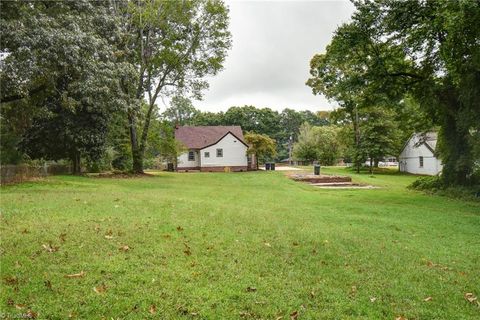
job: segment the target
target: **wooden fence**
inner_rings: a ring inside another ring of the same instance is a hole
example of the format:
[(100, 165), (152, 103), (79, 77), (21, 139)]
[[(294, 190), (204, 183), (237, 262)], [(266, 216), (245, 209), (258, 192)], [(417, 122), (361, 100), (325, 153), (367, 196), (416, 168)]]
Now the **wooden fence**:
[(5, 184), (16, 183), (30, 180), (51, 175), (67, 174), (71, 174), (71, 168), (69, 165), (53, 164), (46, 164), (43, 166), (21, 165), (1, 165), (1, 172), (0, 181), (2, 185)]

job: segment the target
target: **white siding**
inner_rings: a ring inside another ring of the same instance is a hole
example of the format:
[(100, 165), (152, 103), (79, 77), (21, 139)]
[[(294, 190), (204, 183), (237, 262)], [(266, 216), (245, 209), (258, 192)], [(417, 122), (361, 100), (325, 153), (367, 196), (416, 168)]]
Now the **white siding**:
[[(222, 139), (216, 144), (200, 150), (200, 161), (202, 167), (235, 166), (247, 166), (247, 147), (240, 141), (236, 137), (229, 133)], [(216, 149), (223, 149), (223, 157), (217, 157)], [(209, 152), (210, 155), (207, 159), (205, 156), (205, 152)]]
[(189, 161), (188, 158), (188, 152), (186, 152), (182, 154), (178, 157), (177, 168), (197, 167), (200, 167), (200, 161), (199, 152), (195, 150), (191, 150), (189, 151), (193, 151), (195, 155), (195, 160), (193, 161)]
[[(407, 172), (415, 174), (432, 175), (436, 175), (442, 171), (442, 165), (440, 160), (436, 158), (430, 149), (426, 147), (423, 143), (416, 147), (415, 145), (417, 141), (414, 135), (408, 142), (404, 149), (400, 155), (399, 160), (400, 171)], [(423, 167), (420, 166), (420, 157), (423, 157)]]

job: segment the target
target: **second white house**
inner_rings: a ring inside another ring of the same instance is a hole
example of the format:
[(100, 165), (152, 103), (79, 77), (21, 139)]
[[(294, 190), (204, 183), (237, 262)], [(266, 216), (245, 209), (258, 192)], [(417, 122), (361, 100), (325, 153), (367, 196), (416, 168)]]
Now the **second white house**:
[(399, 157), (399, 167), (400, 171), (416, 174), (429, 175), (438, 175), (442, 170), (442, 165), (441, 160), (436, 157), (437, 132), (429, 132), (427, 133), (416, 133), (412, 135), (405, 145)]

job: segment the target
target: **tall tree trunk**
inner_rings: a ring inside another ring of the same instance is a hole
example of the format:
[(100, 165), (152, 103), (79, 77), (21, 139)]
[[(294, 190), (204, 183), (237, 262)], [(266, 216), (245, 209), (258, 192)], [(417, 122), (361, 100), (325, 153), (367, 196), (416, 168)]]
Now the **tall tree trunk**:
[(444, 110), (441, 128), (438, 139), (438, 148), (443, 165), (442, 175), (445, 185), (468, 185), (470, 176), (473, 169), (473, 165), (472, 146), (469, 140), (470, 138), (469, 128), (462, 125), (464, 120), (459, 116), (462, 108), (462, 103), (458, 93), (452, 85), (440, 93), (440, 98), (444, 105)]
[(360, 159), (360, 140), (359, 121), (358, 109), (355, 105), (354, 113), (354, 117), (353, 122), (355, 138), (355, 159), (354, 159), (356, 167), (356, 172), (360, 174), (360, 164), (361, 166)]
[(143, 155), (138, 144), (137, 131), (136, 125), (135, 116), (129, 113), (128, 116), (131, 145), (132, 153), (132, 160), (133, 164), (132, 169), (133, 173), (143, 173)]
[(72, 172), (74, 175), (78, 175), (81, 174), (80, 152), (76, 152), (72, 155), (71, 159), (72, 163)]
[(469, 176), (471, 173), (471, 169), (473, 166), (471, 145), (469, 143), (469, 131), (458, 127), (456, 116), (449, 114), (444, 117), (444, 123), (441, 129), (439, 139), (441, 155), (440, 155), (443, 165), (442, 175), (444, 180), (447, 185), (469, 185)]

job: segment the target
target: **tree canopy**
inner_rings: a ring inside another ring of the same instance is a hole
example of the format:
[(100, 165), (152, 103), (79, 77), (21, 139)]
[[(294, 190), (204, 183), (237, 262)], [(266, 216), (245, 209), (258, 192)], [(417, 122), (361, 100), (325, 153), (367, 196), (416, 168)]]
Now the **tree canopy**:
[[(444, 164), (443, 177), (446, 184), (470, 184), (474, 165), (471, 140), (473, 134), (479, 130), (480, 111), (478, 97), (480, 86), (480, 45), (477, 41), (480, 37), (480, 4), (476, 1), (413, 1), (401, 2), (386, 0), (382, 1), (355, 1), (356, 10), (352, 17), (352, 21), (338, 28), (325, 54), (316, 55), (311, 62), (311, 77), (307, 82), (315, 94), (322, 93), (335, 100), (353, 116), (362, 108), (374, 106), (395, 108), (402, 107), (401, 101), (407, 96), (413, 98), (424, 112), (440, 127), (439, 144), (440, 155)], [(359, 135), (358, 122), (354, 132)]]

